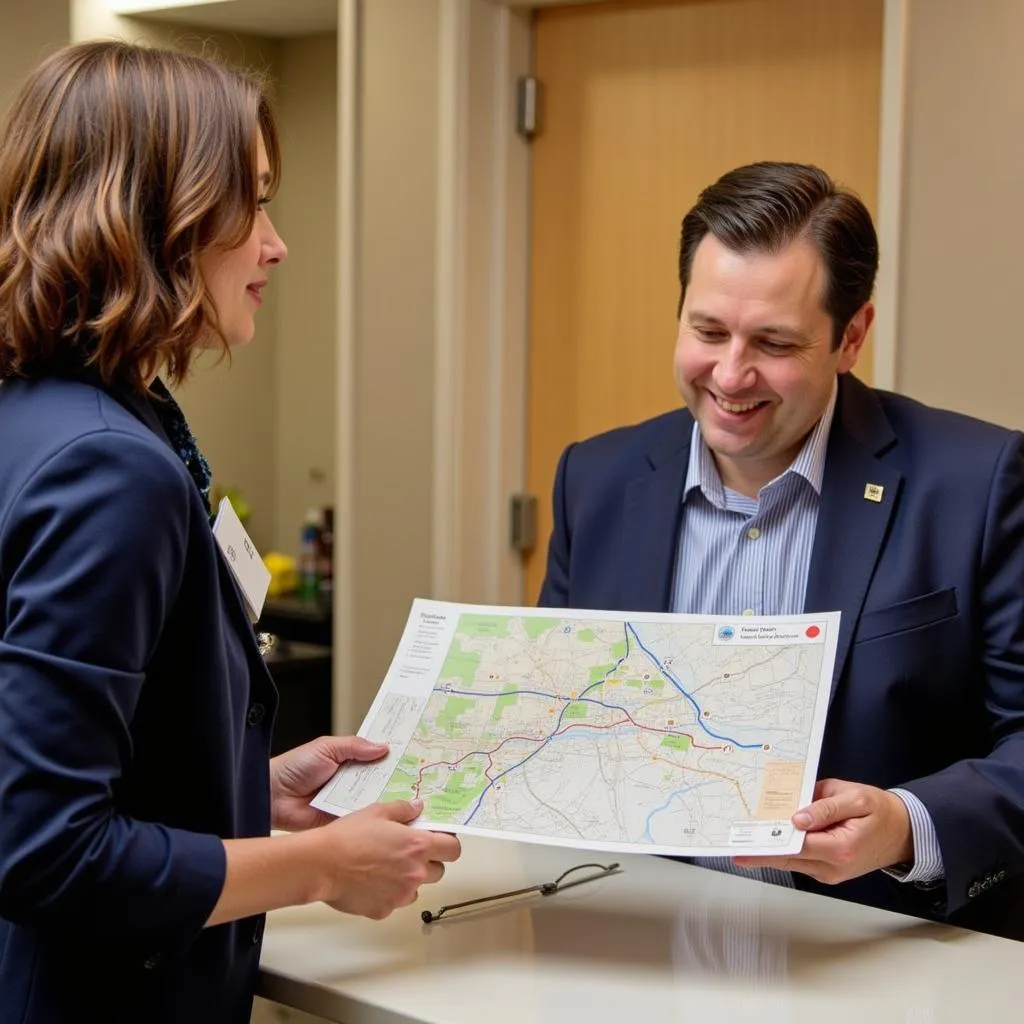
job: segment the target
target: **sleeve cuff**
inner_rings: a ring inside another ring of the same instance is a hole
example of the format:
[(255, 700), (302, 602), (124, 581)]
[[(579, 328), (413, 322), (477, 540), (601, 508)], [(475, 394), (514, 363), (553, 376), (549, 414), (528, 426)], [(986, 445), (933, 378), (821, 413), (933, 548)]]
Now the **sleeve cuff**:
[(944, 864), (936, 830), (930, 814), (918, 797), (908, 791), (896, 788), (889, 791), (899, 797), (907, 809), (910, 819), (914, 852), (914, 859), (912, 865), (883, 869), (885, 873), (899, 882), (926, 884), (939, 882), (944, 879)]

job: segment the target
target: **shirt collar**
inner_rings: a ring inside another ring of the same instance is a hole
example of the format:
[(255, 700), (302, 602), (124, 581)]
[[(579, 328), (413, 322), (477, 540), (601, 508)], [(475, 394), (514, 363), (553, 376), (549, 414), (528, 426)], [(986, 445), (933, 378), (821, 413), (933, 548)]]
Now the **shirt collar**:
[[(823, 414), (808, 436), (796, 458), (786, 471), (762, 488), (762, 492), (790, 473), (803, 477), (820, 497), (823, 480), (827, 445), (837, 399), (837, 377), (833, 384), (830, 399)], [(693, 490), (699, 488), (710, 502), (721, 508), (726, 506), (725, 490), (711, 452), (704, 441), (697, 420), (693, 425), (687, 475), (683, 499), (684, 503)]]

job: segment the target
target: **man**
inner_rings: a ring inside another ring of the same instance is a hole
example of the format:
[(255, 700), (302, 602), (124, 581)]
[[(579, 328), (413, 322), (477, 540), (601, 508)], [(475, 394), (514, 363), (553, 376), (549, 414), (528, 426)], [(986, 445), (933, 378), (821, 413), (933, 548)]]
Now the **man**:
[(866, 208), (816, 167), (763, 162), (734, 170), (704, 191), (683, 222), (679, 270), (681, 292), (674, 374), (687, 408), (568, 447), (560, 460), (554, 490), (554, 522), (541, 605), (717, 614), (780, 614), (840, 610), (842, 617), (832, 694), (814, 801), (792, 818), (808, 834), (798, 857), (738, 858), (714, 866), (890, 909), (1024, 939), (1024, 435), (867, 387), (850, 376), (875, 313), (870, 301), (877, 265), (877, 238)]

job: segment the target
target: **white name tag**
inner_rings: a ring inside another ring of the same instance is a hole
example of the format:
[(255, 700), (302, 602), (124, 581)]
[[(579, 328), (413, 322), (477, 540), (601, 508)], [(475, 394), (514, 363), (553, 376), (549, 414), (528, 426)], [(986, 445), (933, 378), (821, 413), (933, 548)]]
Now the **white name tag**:
[(249, 615), (253, 622), (257, 621), (261, 614), (269, 586), (271, 575), (240, 521), (228, 498), (224, 497), (220, 502), (213, 528), (214, 537), (243, 594)]

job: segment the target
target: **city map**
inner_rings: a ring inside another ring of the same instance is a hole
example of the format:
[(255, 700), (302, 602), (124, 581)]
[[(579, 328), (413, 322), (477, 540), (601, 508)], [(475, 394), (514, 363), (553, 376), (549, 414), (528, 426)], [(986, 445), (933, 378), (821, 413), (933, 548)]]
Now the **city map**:
[(313, 801), (316, 807), (341, 815), (378, 800), (422, 798), (425, 808), (417, 824), (449, 831), (599, 849), (695, 856), (798, 852), (803, 835), (790, 824), (791, 813), (811, 800), (832, 677), (839, 613), (761, 618), (499, 608), (416, 600), (389, 671), (359, 733), (391, 744), (389, 756), (377, 763), (344, 766)]

